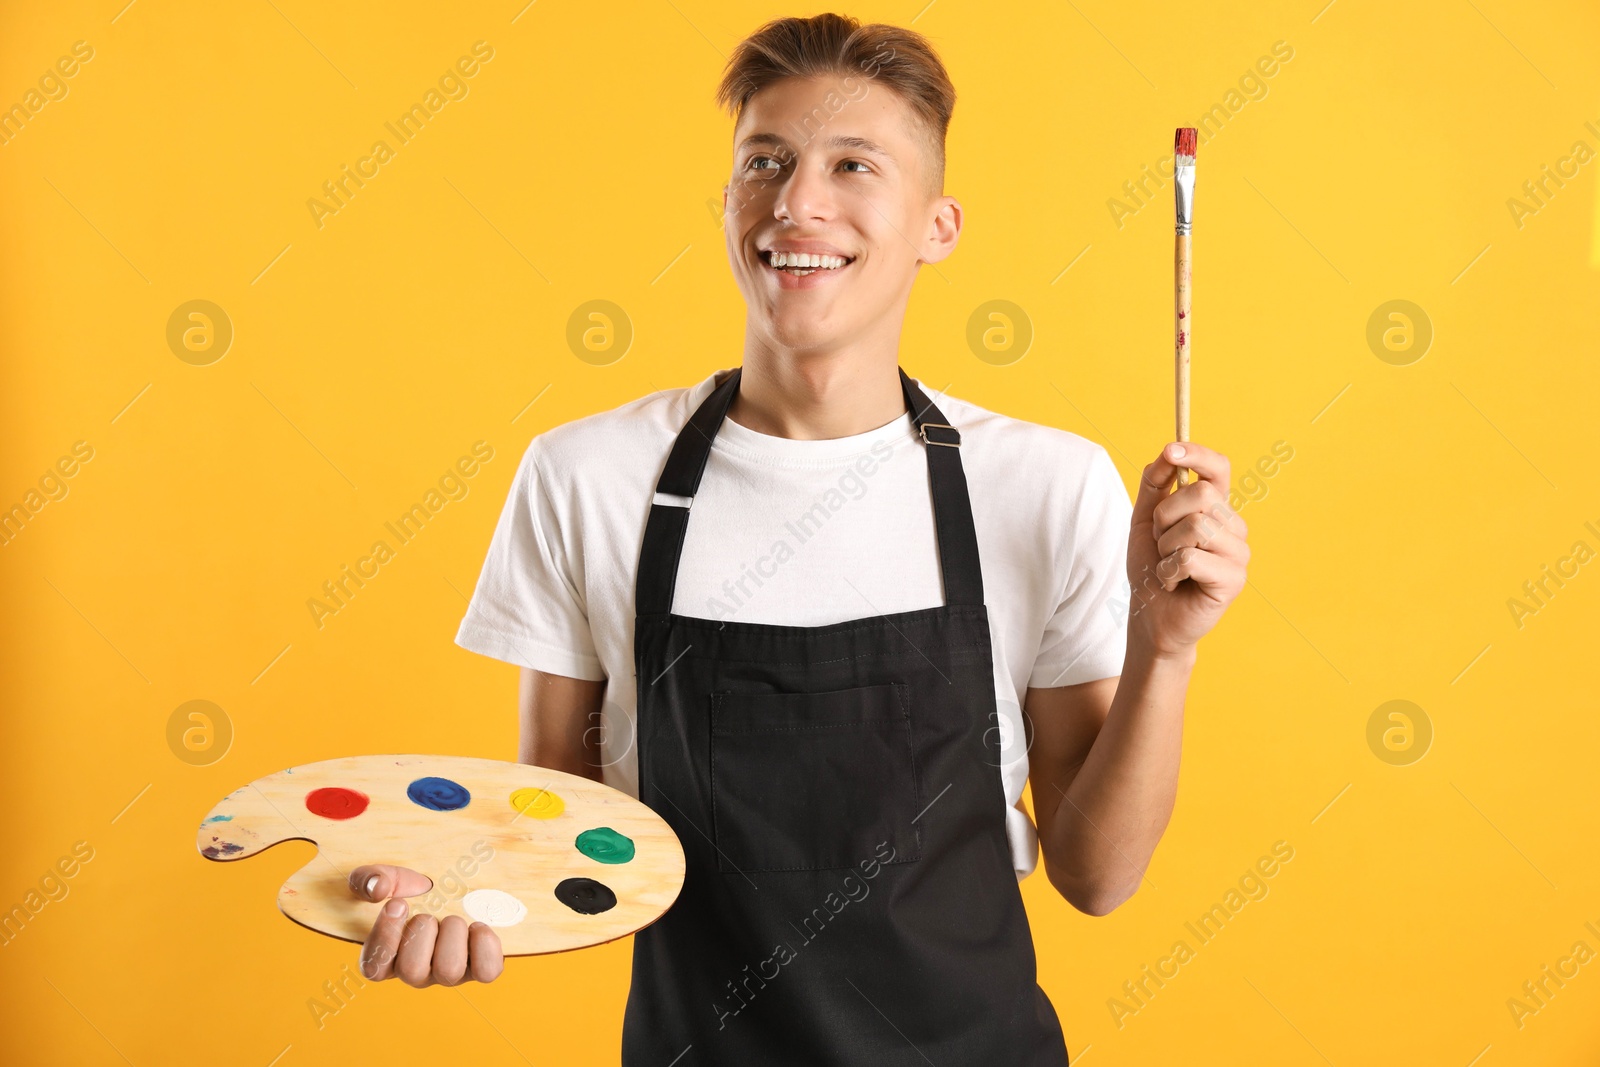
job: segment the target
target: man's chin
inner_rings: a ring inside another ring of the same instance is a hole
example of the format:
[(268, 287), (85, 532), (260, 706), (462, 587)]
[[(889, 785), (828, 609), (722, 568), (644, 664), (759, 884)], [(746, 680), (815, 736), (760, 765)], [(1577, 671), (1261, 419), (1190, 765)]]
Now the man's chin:
[(846, 331), (830, 323), (819, 323), (815, 317), (785, 316), (770, 324), (769, 335), (775, 345), (798, 353), (835, 350), (848, 344), (850, 339)]

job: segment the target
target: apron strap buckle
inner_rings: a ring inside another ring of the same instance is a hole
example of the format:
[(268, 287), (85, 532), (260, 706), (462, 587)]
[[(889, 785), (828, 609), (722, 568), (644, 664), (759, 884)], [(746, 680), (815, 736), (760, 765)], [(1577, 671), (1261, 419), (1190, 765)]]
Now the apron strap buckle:
[(672, 494), (657, 490), (653, 495), (652, 504), (681, 508), (688, 512), (692, 507), (693, 497)]
[[(919, 424), (918, 429), (924, 443), (931, 445), (941, 445), (953, 447), (959, 447), (961, 442), (959, 433), (952, 425), (932, 422), (924, 422)], [(950, 436), (954, 440), (936, 440), (929, 437), (928, 432), (930, 428), (950, 431)]]

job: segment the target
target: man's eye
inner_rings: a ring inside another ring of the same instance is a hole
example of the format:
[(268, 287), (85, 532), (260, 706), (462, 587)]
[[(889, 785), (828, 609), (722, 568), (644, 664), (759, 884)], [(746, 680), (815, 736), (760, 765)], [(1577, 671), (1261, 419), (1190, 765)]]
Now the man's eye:
[[(759, 156), (751, 159), (747, 164), (747, 170), (776, 170), (780, 165), (776, 160), (771, 157)], [(771, 164), (770, 168), (766, 167), (765, 164)]]
[(863, 172), (870, 172), (870, 166), (864, 162), (859, 160), (847, 160), (841, 165), (846, 167), (855, 166), (861, 167)]

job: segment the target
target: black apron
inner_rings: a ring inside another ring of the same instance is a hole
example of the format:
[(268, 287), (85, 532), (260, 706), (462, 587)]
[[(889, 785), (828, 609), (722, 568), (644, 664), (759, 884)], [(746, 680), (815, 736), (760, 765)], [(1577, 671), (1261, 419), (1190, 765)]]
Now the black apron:
[[(636, 935), (622, 1042), (624, 1067), (817, 1064), (1062, 1066), (1068, 1059), (1057, 1015), (1037, 981), (1034, 950), (1007, 839), (991, 645), (973, 517), (955, 429), (901, 369), (901, 386), (926, 451), (946, 605), (813, 627), (699, 619), (670, 613), (690, 510), (652, 502), (637, 572), (635, 638), (639, 796), (676, 831), (688, 859), (682, 894), (661, 919)], [(657, 486), (658, 493), (693, 498), (741, 375), (737, 367), (716, 386), (677, 437)]]

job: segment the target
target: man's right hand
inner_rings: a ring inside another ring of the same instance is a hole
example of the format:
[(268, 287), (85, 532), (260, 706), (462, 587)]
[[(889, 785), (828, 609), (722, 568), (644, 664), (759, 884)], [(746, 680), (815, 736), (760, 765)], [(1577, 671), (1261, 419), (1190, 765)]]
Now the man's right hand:
[(433, 883), (427, 876), (404, 867), (378, 864), (358, 866), (349, 877), (350, 890), (360, 899), (377, 902), (387, 900), (374, 923), (360, 955), (360, 972), (368, 979), (381, 981), (396, 976), (409, 985), (420, 989), (435, 984), (453, 986), (469, 980), (491, 982), (503, 972), (502, 944), (493, 929), (480, 921), (469, 924), (458, 916), (447, 916), (441, 921), (425, 913), (406, 918), (411, 910), (405, 898), (430, 892)]

